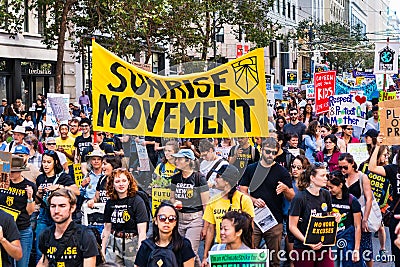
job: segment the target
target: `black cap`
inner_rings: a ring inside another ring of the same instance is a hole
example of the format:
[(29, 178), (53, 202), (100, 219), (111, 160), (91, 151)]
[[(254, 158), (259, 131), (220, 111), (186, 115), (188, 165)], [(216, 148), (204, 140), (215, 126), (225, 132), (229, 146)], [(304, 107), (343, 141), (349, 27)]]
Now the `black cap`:
[(235, 183), (237, 183), (238, 182), (240, 178), (240, 174), (238, 169), (233, 165), (228, 164), (222, 166), (218, 169), (213, 169), (212, 171), (217, 173), (217, 174), (221, 175), (221, 178), (227, 181), (231, 181)]
[(375, 137), (375, 138), (378, 137), (379, 133), (377, 130), (373, 129), (370, 129), (366, 132), (365, 132), (363, 136), (368, 136), (372, 138)]

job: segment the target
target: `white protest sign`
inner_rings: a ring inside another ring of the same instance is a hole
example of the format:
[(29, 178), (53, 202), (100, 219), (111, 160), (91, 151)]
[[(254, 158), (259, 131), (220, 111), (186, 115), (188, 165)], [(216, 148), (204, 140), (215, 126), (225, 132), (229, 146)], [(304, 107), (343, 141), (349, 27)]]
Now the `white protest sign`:
[(376, 42), (375, 45), (375, 49), (374, 72), (376, 74), (398, 74), (398, 65), (399, 47), (400, 47), (399, 43), (381, 42)]
[(68, 105), (67, 105), (62, 97), (58, 97), (52, 98), (54, 97), (49, 97), (48, 100), (49, 103), (53, 113), (57, 120), (58, 119), (60, 121), (68, 121), (68, 120), (70, 117)]
[(86, 203), (82, 205), (83, 216), (82, 217), (82, 224), (87, 226), (88, 225), (103, 225), (104, 223), (104, 215), (105, 203), (95, 203), (93, 208), (89, 208)]
[(330, 124), (333, 125), (351, 125), (361, 127), (365, 127), (366, 107), (366, 96), (347, 94), (342, 95), (334, 95), (329, 97), (329, 102)]
[(55, 126), (57, 125), (57, 119), (52, 109), (49, 98), (61, 98), (63, 99), (66, 106), (67, 113), (69, 109), (69, 107), (68, 109), (70, 96), (69, 94), (63, 94), (49, 93), (47, 94), (48, 102), (46, 106), (46, 125), (50, 125)]
[(315, 93), (314, 84), (307, 84), (305, 85), (306, 93), (306, 99), (314, 99), (315, 97)]
[(347, 146), (347, 153), (351, 153), (349, 154), (353, 155), (354, 159), (358, 166), (363, 162), (369, 159), (369, 155), (366, 143), (349, 143)]
[(268, 112), (268, 116), (273, 116), (274, 107), (275, 101), (274, 91), (267, 91), (267, 100)]
[(139, 161), (140, 171), (150, 171), (150, 161), (148, 155), (146, 146), (143, 146), (142, 143), (146, 140), (144, 139), (138, 139), (140, 140), (136, 143), (137, 153)]

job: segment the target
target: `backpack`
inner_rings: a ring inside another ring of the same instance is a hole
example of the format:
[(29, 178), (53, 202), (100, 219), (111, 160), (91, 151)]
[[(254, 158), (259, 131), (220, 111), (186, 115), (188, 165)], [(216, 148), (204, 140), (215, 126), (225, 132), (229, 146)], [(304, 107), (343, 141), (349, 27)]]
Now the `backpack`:
[[(149, 221), (151, 219), (151, 215), (150, 202), (149, 197), (146, 192), (144, 192), (139, 186), (139, 190), (136, 193), (137, 196), (141, 197), (141, 198), (144, 202), (146, 207), (147, 213), (149, 217)], [(149, 222), (147, 222), (146, 228), (146, 232), (148, 231), (149, 227)]]
[(166, 247), (157, 247), (153, 241), (149, 239), (145, 239), (142, 243), (146, 244), (150, 249), (151, 247), (151, 252), (149, 255), (147, 262), (147, 267), (166, 267), (179, 266), (177, 260), (176, 256), (172, 249), (172, 245), (171, 243)]
[[(86, 226), (78, 224), (74, 224), (76, 225), (75, 231), (72, 235), (68, 237), (67, 242), (72, 238), (73, 244), (77, 247), (79, 247), (80, 253), (78, 254), (81, 260), (83, 261), (82, 253), (83, 249), (83, 243), (86, 242), (83, 238), (83, 233), (91, 230), (96, 239), (98, 255), (96, 257), (96, 266), (101, 264), (105, 262), (105, 259), (101, 249), (102, 241), (101, 236), (98, 230), (94, 227), (90, 226)], [(57, 249), (53, 258), (48, 258), (49, 266), (55, 266), (55, 262), (57, 262), (61, 257), (68, 245), (68, 242), (63, 243), (59, 243)], [(46, 237), (45, 244), (46, 248), (50, 247), (50, 241), (51, 237), (54, 237), (55, 227), (56, 226), (52, 226), (44, 230), (44, 232), (41, 234)]]

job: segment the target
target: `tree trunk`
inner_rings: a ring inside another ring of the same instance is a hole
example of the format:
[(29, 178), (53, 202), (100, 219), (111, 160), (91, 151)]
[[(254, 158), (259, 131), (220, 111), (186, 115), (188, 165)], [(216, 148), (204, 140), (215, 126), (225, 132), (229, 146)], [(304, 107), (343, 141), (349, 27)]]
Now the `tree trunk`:
[(67, 17), (72, 5), (77, 1), (75, 0), (66, 0), (64, 4), (61, 18), (60, 25), (58, 40), (57, 49), (57, 60), (56, 64), (55, 83), (55, 92), (58, 93), (62, 93), (62, 88), (63, 66), (64, 50), (65, 40), (65, 36), (67, 28)]
[(205, 20), (206, 18), (205, 33), (204, 39), (202, 45), (202, 53), (201, 58), (204, 62), (207, 58), (208, 50), (210, 38), (211, 32), (211, 12), (207, 11), (206, 13)]

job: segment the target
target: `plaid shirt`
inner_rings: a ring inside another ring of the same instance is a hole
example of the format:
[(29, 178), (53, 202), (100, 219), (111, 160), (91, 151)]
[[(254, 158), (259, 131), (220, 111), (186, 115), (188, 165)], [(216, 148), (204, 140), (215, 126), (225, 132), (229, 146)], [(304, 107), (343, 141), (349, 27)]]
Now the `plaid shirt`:
[(40, 153), (36, 151), (34, 155), (28, 159), (28, 163), (29, 163), (35, 166), (40, 170), (42, 163), (42, 154), (40, 154)]

